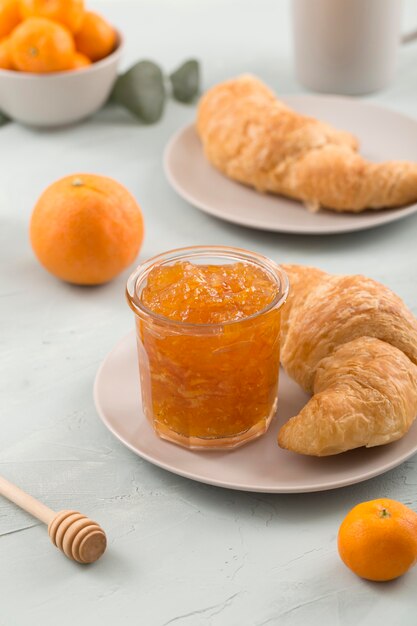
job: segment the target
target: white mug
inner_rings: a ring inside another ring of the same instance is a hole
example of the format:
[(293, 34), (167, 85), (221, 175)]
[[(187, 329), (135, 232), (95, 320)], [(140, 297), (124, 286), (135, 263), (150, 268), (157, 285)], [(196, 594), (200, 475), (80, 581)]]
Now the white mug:
[(296, 73), (299, 81), (306, 87), (315, 91), (354, 95), (369, 93), (383, 88), (390, 82), (394, 74), (400, 39), (400, 31), (402, 0), (292, 0), (292, 10)]

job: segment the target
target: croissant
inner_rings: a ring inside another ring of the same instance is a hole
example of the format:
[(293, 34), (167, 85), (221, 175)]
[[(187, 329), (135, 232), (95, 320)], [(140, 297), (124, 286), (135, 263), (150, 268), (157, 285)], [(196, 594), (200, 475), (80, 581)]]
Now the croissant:
[(359, 212), (369, 208), (376, 209), (400, 206), (417, 201), (417, 163), (397, 161), (371, 163), (358, 154), (358, 141), (352, 134), (335, 129), (313, 118), (298, 114), (278, 100), (270, 89), (255, 77), (245, 76), (222, 83), (207, 91), (199, 103), (196, 126), (206, 156), (212, 165), (232, 179), (253, 187), (262, 192), (270, 192), (301, 200), (313, 211), (322, 207), (336, 211)]
[(290, 265), (283, 265), (294, 291), (283, 310), (283, 341), (281, 357), (282, 363), (288, 374), (298, 382), (304, 390), (314, 394), (299, 414), (291, 418), (279, 431), (278, 442), (281, 447), (303, 454), (319, 456), (331, 455), (362, 446), (370, 447), (389, 443), (403, 436), (408, 430), (417, 415), (417, 321), (399, 297), (379, 283), (361, 275), (345, 276), (333, 276), (314, 268)]

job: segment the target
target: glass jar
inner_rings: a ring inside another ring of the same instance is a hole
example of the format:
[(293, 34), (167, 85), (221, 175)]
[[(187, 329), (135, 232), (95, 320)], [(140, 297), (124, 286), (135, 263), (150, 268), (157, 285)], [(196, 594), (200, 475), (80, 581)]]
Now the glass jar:
[[(288, 280), (284, 271), (272, 261), (260, 255), (240, 249), (220, 246), (180, 248), (154, 257), (137, 268), (127, 282), (127, 300), (135, 314), (141, 388), (144, 413), (159, 436), (188, 448), (221, 449), (239, 446), (265, 433), (277, 409), (280, 351), (281, 309), (288, 295)], [(250, 264), (261, 269), (276, 286), (276, 296), (265, 308), (242, 319), (210, 324), (192, 323), (170, 319), (150, 310), (144, 305), (141, 295), (147, 284), (149, 273), (158, 266), (171, 265), (178, 262), (188, 262), (199, 265), (224, 265), (234, 263)]]

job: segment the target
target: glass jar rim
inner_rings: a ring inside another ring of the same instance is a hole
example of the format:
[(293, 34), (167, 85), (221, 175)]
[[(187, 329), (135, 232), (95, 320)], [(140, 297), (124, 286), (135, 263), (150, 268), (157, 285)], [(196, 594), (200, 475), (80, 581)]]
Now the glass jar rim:
[[(150, 319), (163, 324), (181, 328), (206, 329), (214, 329), (244, 322), (253, 319), (274, 309), (281, 308), (288, 296), (289, 290), (289, 281), (286, 272), (277, 264), (266, 256), (242, 248), (227, 246), (209, 246), (198, 245), (173, 249), (156, 255), (139, 265), (129, 277), (126, 286), (126, 295), (128, 303), (133, 312), (143, 319)], [(212, 257), (215, 256), (234, 259), (238, 261), (246, 261), (264, 269), (271, 276), (275, 279), (279, 287), (275, 298), (263, 308), (244, 318), (212, 323), (198, 323), (172, 319), (153, 311), (145, 306), (138, 295), (138, 285), (144, 281), (154, 267), (192, 257)]]

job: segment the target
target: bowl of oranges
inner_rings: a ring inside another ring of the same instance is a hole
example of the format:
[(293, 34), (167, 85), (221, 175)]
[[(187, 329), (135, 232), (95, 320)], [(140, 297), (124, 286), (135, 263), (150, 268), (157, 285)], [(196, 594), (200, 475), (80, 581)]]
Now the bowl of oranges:
[(41, 127), (51, 127), (74, 123), (94, 113), (106, 102), (116, 79), (122, 44), (121, 36), (103, 17), (87, 9), (83, 0), (0, 0), (0, 112), (11, 118), (24, 124)]

